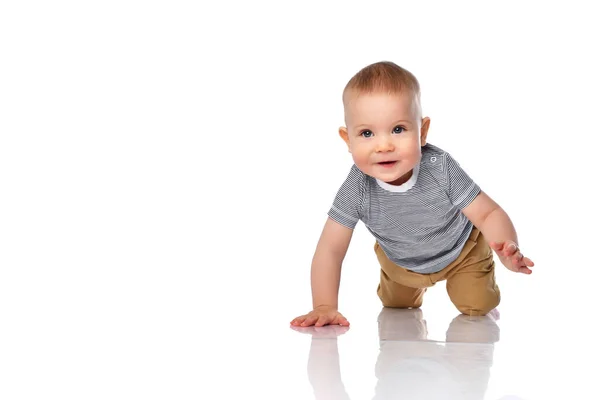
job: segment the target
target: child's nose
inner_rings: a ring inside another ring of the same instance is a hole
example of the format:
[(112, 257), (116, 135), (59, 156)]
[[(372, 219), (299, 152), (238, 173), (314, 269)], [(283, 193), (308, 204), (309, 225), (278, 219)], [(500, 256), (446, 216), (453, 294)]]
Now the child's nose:
[(394, 150), (394, 146), (392, 141), (390, 137), (386, 135), (382, 136), (380, 136), (380, 140), (378, 140), (376, 150), (379, 152), (385, 152), (392, 151)]

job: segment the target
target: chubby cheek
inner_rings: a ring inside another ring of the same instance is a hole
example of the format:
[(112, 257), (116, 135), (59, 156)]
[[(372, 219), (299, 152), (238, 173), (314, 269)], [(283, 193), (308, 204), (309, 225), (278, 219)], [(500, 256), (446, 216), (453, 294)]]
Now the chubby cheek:
[(357, 150), (355, 149), (352, 154), (353, 160), (356, 165), (360, 167), (362, 166), (367, 167), (369, 164), (369, 153), (370, 152)]
[(414, 142), (409, 146), (402, 147), (399, 153), (400, 157), (405, 160), (408, 161), (414, 162), (420, 160), (421, 156), (421, 148), (418, 142)]

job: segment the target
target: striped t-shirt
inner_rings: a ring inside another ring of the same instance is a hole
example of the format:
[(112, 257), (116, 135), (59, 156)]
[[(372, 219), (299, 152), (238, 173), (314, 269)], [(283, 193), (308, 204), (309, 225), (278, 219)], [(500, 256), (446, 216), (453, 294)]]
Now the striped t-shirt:
[(340, 188), (328, 213), (329, 217), (350, 229), (354, 229), (358, 221), (362, 221), (375, 238), (389, 259), (399, 266), (417, 272), (427, 274), (442, 270), (458, 257), (471, 232), (473, 225), (461, 211), (474, 200), (480, 191), (479, 187), (446, 151), (427, 143), (422, 149), (422, 158), (419, 164), (414, 168), (412, 177), (403, 185), (393, 186), (365, 174), (354, 164), (351, 168), (349, 174)]

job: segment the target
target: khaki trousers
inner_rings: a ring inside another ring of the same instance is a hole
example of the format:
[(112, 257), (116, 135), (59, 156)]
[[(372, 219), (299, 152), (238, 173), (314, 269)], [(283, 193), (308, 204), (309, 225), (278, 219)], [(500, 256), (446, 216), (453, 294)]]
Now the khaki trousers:
[(397, 265), (387, 258), (383, 250), (376, 241), (374, 249), (381, 267), (380, 283), (377, 290), (378, 295), (384, 307), (403, 308), (416, 308), (422, 305), (424, 295), (428, 287), (432, 287), (438, 282), (446, 280), (446, 286), (449, 297), (455, 306), (461, 313), (472, 316), (485, 315), (500, 303), (500, 292), (495, 280), (493, 252), (478, 228), (474, 227), (460, 254), (457, 259), (441, 271), (430, 274), (422, 274), (410, 271)]

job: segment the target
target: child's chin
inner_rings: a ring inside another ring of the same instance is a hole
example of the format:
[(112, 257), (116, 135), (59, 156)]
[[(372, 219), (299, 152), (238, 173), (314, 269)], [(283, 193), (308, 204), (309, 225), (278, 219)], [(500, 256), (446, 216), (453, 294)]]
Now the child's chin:
[(391, 185), (401, 185), (400, 180), (401, 182), (402, 178), (406, 173), (399, 173), (401, 174), (395, 173), (397, 174), (379, 174), (382, 176), (378, 178), (378, 179)]

